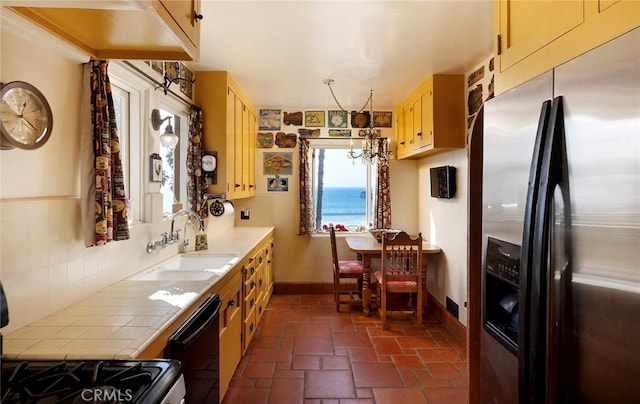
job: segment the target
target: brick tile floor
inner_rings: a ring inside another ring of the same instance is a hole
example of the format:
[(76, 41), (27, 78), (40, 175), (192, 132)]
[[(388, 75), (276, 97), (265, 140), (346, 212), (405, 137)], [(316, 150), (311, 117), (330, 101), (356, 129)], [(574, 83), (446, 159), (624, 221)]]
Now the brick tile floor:
[(463, 344), (455, 340), (439, 321), (425, 315), (422, 328), (418, 328), (408, 319), (391, 320), (391, 330), (381, 330), (379, 315), (373, 314), (367, 318), (358, 307), (350, 308), (343, 304), (341, 313), (336, 313), (332, 295), (274, 295), (263, 317), (256, 333), (232, 380), (223, 404), (352, 404), (385, 404), (406, 403), (451, 404), (466, 403), (468, 394), (468, 377)]

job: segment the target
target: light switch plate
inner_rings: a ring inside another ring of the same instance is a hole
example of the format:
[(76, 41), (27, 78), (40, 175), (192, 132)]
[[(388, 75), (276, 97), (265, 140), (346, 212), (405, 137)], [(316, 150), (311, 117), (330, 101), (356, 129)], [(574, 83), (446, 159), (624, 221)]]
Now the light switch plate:
[(246, 209), (241, 211), (241, 220), (249, 220), (250, 218), (250, 210), (246, 210)]

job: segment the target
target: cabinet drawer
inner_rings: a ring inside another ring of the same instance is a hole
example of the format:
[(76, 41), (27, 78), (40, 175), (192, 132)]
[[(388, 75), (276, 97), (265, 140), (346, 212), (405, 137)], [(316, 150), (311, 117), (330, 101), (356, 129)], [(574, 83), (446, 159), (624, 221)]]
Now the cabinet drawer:
[(244, 319), (244, 338), (245, 342), (244, 347), (244, 351), (248, 347), (252, 338), (255, 333), (257, 327), (256, 314), (256, 310), (254, 309), (249, 312), (248, 316)]
[[(244, 313), (248, 313), (255, 308), (257, 301), (257, 294), (255, 289), (245, 294), (244, 302)], [(245, 319), (247, 318), (247, 314), (245, 314)]]
[(265, 292), (260, 294), (260, 296), (257, 301), (256, 308), (256, 323), (259, 323), (266, 309), (267, 303), (268, 303), (266, 290)]
[(228, 326), (230, 321), (235, 316), (236, 312), (242, 309), (241, 304), (242, 299), (241, 294), (241, 274), (238, 272), (233, 278), (220, 289), (219, 294), (221, 298), (221, 311), (219, 324), (221, 334)]
[(257, 289), (257, 276), (255, 272), (254, 272), (253, 276), (249, 277), (244, 283), (244, 293), (245, 297)]

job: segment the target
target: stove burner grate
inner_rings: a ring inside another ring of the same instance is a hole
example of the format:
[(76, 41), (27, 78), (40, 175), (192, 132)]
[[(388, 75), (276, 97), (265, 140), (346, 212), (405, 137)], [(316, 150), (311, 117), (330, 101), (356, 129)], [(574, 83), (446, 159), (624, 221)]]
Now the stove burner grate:
[(162, 367), (143, 366), (141, 362), (120, 362), (116, 361), (111, 364), (103, 361), (89, 362), (35, 362), (24, 361), (16, 363), (12, 369), (3, 365), (2, 374), (2, 391), (0, 399), (3, 404), (96, 403), (106, 404), (111, 403), (137, 402), (142, 397), (162, 371)]

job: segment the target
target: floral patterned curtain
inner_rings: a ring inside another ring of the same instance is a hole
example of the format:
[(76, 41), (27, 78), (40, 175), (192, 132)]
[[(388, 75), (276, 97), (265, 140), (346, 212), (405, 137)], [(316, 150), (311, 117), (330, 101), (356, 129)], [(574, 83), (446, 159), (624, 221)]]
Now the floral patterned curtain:
[(188, 207), (199, 214), (202, 219), (208, 216), (208, 210), (204, 198), (207, 187), (205, 178), (202, 171), (202, 165), (201, 160), (204, 147), (203, 118), (203, 112), (201, 108), (192, 105), (191, 108), (189, 124), (188, 145), (186, 166), (187, 168), (187, 191)]
[(312, 211), (313, 201), (312, 202), (311, 165), (309, 159), (309, 151), (310, 149), (309, 140), (301, 138), (299, 144), (299, 226), (298, 235), (311, 235), (313, 231)]
[[(374, 228), (380, 229), (391, 228), (391, 209), (390, 186), (390, 179), (389, 164), (388, 160), (383, 162), (379, 161), (377, 165), (377, 184), (375, 198), (375, 207)], [(382, 138), (378, 140), (378, 153), (382, 152), (387, 140)]]
[(107, 73), (108, 61), (93, 61), (90, 77), (91, 103), (91, 115), (93, 130), (95, 176), (95, 245), (103, 245), (109, 242), (129, 239), (128, 210), (120, 150), (120, 145), (110, 81)]

